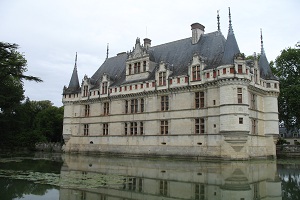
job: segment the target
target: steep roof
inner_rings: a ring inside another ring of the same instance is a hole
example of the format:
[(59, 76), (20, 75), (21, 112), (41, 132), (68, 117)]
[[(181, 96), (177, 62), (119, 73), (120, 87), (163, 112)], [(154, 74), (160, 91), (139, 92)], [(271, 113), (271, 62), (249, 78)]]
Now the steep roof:
[[(147, 50), (150, 56), (150, 60), (158, 64), (162, 61), (168, 64), (172, 72), (173, 72), (171, 76), (187, 75), (188, 71), (188, 66), (191, 61), (194, 54), (197, 54), (203, 58), (206, 65), (207, 65), (206, 69), (214, 68), (220, 65), (223, 54), (225, 42), (226, 41), (223, 35), (218, 31), (210, 33), (201, 35), (200, 39), (197, 44), (192, 44), (191, 38), (188, 38), (159, 45), (151, 47)], [(114, 82), (113, 85), (120, 85), (125, 83), (125, 75), (127, 54), (125, 53), (107, 59), (94, 74), (91, 78), (95, 81), (97, 81), (102, 77), (104, 73), (108, 74)], [(154, 79), (153, 73), (145, 80), (150, 80)], [(139, 81), (144, 81), (142, 80), (136, 80)]]
[(77, 70), (77, 54), (76, 52), (75, 63), (74, 68), (72, 74), (68, 87), (64, 92), (64, 94), (73, 93), (73, 92), (77, 92), (79, 89), (80, 88), (78, 75)]
[(235, 55), (241, 52), (240, 51), (234, 34), (231, 21), (231, 17), (230, 8), (229, 11), (229, 28), (227, 38), (225, 45), (224, 53), (223, 56), (222, 60), (222, 64), (233, 64), (234, 62), (234, 55)]
[(278, 78), (274, 76), (272, 72), (268, 61), (264, 50), (263, 44), (262, 31), (261, 33), (261, 53), (258, 64), (260, 69), (260, 77), (267, 80), (278, 80)]

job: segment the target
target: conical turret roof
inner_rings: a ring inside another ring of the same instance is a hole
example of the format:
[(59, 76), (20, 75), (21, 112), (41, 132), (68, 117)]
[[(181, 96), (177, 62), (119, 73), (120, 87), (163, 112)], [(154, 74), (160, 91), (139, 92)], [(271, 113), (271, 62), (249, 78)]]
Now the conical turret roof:
[(225, 45), (224, 52), (222, 60), (222, 64), (233, 64), (234, 60), (234, 56), (240, 52), (235, 36), (233, 30), (231, 21), (231, 17), (230, 8), (229, 9), (229, 28), (227, 38)]
[(259, 64), (260, 73), (260, 77), (267, 80), (277, 80), (277, 79), (273, 74), (272, 72), (268, 61), (264, 50), (263, 44), (262, 31), (261, 32), (261, 53), (258, 64)]
[(76, 52), (75, 63), (72, 75), (69, 83), (68, 88), (67, 87), (65, 93), (72, 93), (77, 92), (79, 88), (80, 88), (78, 75), (77, 70), (77, 54)]

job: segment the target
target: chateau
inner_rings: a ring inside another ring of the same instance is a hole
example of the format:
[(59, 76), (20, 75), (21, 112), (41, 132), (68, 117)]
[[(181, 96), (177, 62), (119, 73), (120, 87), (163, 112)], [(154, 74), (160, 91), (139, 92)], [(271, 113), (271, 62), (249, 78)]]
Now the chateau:
[(279, 81), (272, 73), (264, 49), (261, 34), (261, 53), (259, 57), (254, 54), (249, 60), (240, 51), (232, 27), (230, 9), (229, 11), (229, 28), (227, 38), (224, 37), (220, 30), (218, 14), (218, 30), (210, 33), (205, 33), (203, 24), (195, 23), (191, 24), (192, 36), (187, 38), (151, 47), (151, 40), (146, 37), (141, 45), (140, 38), (136, 39), (134, 48), (130, 51), (117, 54), (116, 56), (107, 58), (95, 73), (90, 77), (85, 75), (80, 86), (77, 71), (77, 54), (73, 72), (69, 85), (63, 89), (64, 118), (63, 136), (65, 143), (64, 152), (88, 152), (139, 155), (144, 156), (173, 156), (180, 157), (236, 159), (243, 160), (257, 158), (276, 157), (275, 143), (278, 135), (278, 118), (277, 99), (279, 92)]

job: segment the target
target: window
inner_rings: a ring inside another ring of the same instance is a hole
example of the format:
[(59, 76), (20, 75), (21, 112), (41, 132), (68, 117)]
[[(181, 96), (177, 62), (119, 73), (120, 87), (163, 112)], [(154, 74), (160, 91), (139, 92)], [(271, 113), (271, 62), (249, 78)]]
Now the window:
[(270, 83), (266, 83), (266, 87), (269, 88), (271, 87), (271, 84)]
[(243, 70), (242, 69), (242, 65), (238, 65), (238, 73), (241, 74)]
[(141, 99), (140, 102), (140, 111), (143, 112), (144, 112), (144, 99)]
[(257, 120), (256, 119), (252, 119), (251, 122), (252, 126), (252, 130), (251, 131), (253, 135), (257, 135), (256, 124), (257, 124)]
[(103, 123), (103, 135), (108, 135), (108, 123)]
[(169, 110), (169, 97), (167, 96), (161, 96), (161, 111), (165, 111)]
[(277, 83), (274, 83), (274, 88), (277, 88)]
[(143, 61), (143, 72), (146, 72), (146, 61)]
[(142, 63), (138, 62), (137, 66), (138, 64), (137, 69), (137, 73), (140, 73), (140, 68), (141, 68), (140, 64)]
[(90, 105), (85, 105), (85, 117), (88, 117), (90, 113)]
[(192, 79), (193, 81), (197, 80), (201, 80), (200, 73), (200, 66), (193, 66), (192, 69)]
[(135, 89), (138, 89), (138, 85), (135, 85)]
[(185, 77), (185, 83), (188, 83), (188, 77)]
[(104, 102), (103, 107), (104, 113), (103, 111), (104, 115), (108, 115), (109, 113), (109, 102)]
[(143, 135), (144, 133), (144, 123), (142, 122), (140, 122), (140, 135)]
[(103, 82), (102, 85), (102, 94), (107, 94), (107, 82)]
[(239, 118), (239, 124), (243, 124), (243, 118)]
[(125, 100), (125, 113), (128, 113), (128, 100)]
[(180, 78), (177, 78), (177, 82), (179, 85), (180, 81)]
[(226, 74), (226, 68), (223, 68), (223, 74)]
[(195, 121), (195, 134), (204, 134), (205, 130), (205, 123), (204, 118), (196, 118)]
[(161, 195), (163, 196), (167, 196), (168, 190), (168, 182), (165, 180), (160, 180), (160, 186), (159, 190)]
[(131, 102), (131, 113), (137, 113), (138, 111), (138, 100), (136, 99), (132, 99)]
[(120, 87), (119, 90), (119, 92), (122, 92), (122, 87)]
[(134, 74), (138, 73), (137, 72), (137, 63), (134, 63)]
[(141, 84), (140, 86), (141, 90), (143, 88), (143, 84)]
[(155, 87), (155, 82), (152, 82), (152, 87)]
[(170, 85), (172, 85), (173, 79), (170, 79), (169, 82)]
[(129, 75), (131, 75), (132, 71), (132, 66), (133, 65), (129, 64), (129, 69), (128, 67)]
[(200, 200), (204, 200), (205, 198), (205, 185), (203, 184), (195, 184), (195, 199)]
[(213, 74), (213, 78), (216, 78), (216, 71), (214, 69)]
[(235, 68), (233, 67), (230, 68), (230, 73), (233, 74), (235, 73)]
[(164, 120), (165, 121), (161, 121), (161, 124), (160, 129), (161, 135), (167, 135), (168, 133), (168, 121)]
[(146, 87), (149, 88), (149, 83), (146, 83)]
[(89, 124), (84, 124), (84, 136), (88, 136), (89, 134)]
[(216, 100), (213, 100), (213, 105), (216, 105)]
[(242, 103), (243, 102), (242, 99), (242, 88), (237, 88), (237, 95), (238, 103)]
[(159, 84), (160, 86), (165, 85), (166, 85), (166, 72), (160, 72), (159, 75)]
[(128, 124), (126, 123), (124, 123), (124, 135), (127, 135), (128, 133)]
[(250, 99), (251, 97), (250, 101), (251, 105), (250, 103), (250, 108), (253, 109), (257, 109), (256, 102), (256, 98), (257, 98), (255, 94), (250, 93)]
[(131, 122), (130, 125), (131, 125), (130, 128), (130, 134), (133, 135), (137, 135), (137, 122)]
[(210, 77), (210, 73), (207, 73), (206, 76), (206, 78), (209, 78)]
[(205, 100), (204, 96), (204, 92), (195, 92), (195, 108), (204, 108), (204, 100)]
[(83, 96), (86, 97), (88, 96), (88, 86), (84, 86), (83, 91)]

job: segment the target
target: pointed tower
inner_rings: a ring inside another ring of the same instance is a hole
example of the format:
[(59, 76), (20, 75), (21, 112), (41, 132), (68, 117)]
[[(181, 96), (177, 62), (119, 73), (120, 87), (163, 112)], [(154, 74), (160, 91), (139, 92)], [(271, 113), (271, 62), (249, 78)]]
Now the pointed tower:
[(217, 10), (217, 24), (218, 32), (221, 32), (220, 27), (220, 21), (219, 10)]
[(235, 36), (233, 30), (231, 22), (231, 18), (230, 7), (229, 9), (229, 29), (226, 42), (225, 45), (224, 52), (222, 60), (222, 64), (233, 64), (234, 60), (234, 56), (240, 52)]
[(80, 87), (79, 82), (77, 70), (77, 53), (76, 51), (75, 63), (73, 71), (69, 84), (68, 88), (67, 88), (69, 92), (73, 92), (77, 91)]
[(272, 80), (277, 80), (277, 79), (273, 74), (269, 65), (269, 63), (266, 56), (263, 45), (263, 41), (262, 30), (261, 31), (261, 53), (258, 64), (259, 64), (260, 73), (260, 77), (267, 80), (274, 79)]

